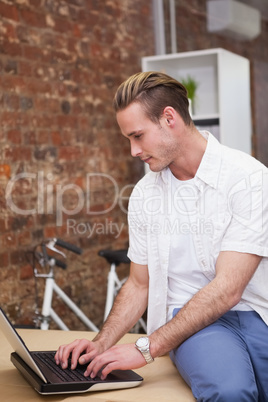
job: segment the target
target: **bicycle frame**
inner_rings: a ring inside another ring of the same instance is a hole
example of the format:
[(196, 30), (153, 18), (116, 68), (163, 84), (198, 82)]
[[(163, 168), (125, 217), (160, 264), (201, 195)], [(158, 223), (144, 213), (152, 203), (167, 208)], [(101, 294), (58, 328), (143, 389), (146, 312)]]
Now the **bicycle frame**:
[(113, 304), (115, 296), (118, 291), (122, 286), (126, 280), (127, 279), (120, 281), (116, 272), (116, 265), (117, 264), (113, 263), (110, 266), (110, 270), (108, 275), (107, 286), (107, 291), (105, 309), (104, 317), (104, 321), (106, 320), (109, 314)]
[[(66, 269), (66, 265), (61, 259), (57, 259), (47, 254), (47, 248), (55, 253), (59, 253), (62, 257), (66, 258), (66, 255), (54, 246), (60, 246), (77, 254), (81, 254), (82, 250), (78, 247), (72, 244), (66, 242), (60, 239), (53, 238), (43, 242), (34, 249), (34, 260), (38, 261), (38, 266), (43, 268), (45, 271), (39, 273), (33, 261), (34, 274), (35, 278), (41, 278), (45, 279), (45, 287), (42, 304), (41, 315), (38, 312), (38, 297), (37, 282), (35, 282), (36, 286), (36, 326), (40, 326), (41, 330), (48, 330), (52, 319), (61, 330), (70, 330), (67, 326), (55, 311), (52, 306), (54, 292), (77, 317), (81, 321), (92, 331), (97, 332), (100, 330), (95, 325), (58, 285), (57, 284), (54, 277), (54, 268), (56, 265), (61, 268)], [(120, 280), (116, 271), (116, 267), (122, 262), (128, 262), (126, 254), (126, 250), (112, 251), (102, 249), (103, 253), (99, 252), (99, 255), (103, 256), (110, 264), (110, 268), (107, 280), (107, 289), (104, 316), (104, 321), (107, 319), (117, 294), (128, 278)], [(146, 334), (147, 329), (145, 321), (141, 317), (133, 328), (136, 333), (141, 327)]]
[[(113, 305), (114, 299), (116, 295), (126, 281), (127, 279), (128, 278), (124, 278), (124, 279), (120, 281), (116, 272), (116, 265), (115, 263), (111, 263), (107, 283), (107, 291), (105, 309), (104, 317), (104, 321), (106, 320), (108, 316)], [(147, 327), (145, 321), (141, 318), (140, 318), (137, 323), (134, 327), (135, 333), (136, 331), (137, 333), (136, 328), (142, 327), (146, 334), (147, 330)]]
[(48, 330), (49, 326), (50, 318), (58, 325), (60, 329), (65, 330), (70, 330), (63, 321), (54, 310), (52, 306), (53, 293), (55, 292), (63, 301), (76, 315), (88, 328), (97, 333), (99, 330), (87, 317), (81, 310), (69, 297), (56, 283), (54, 277), (53, 269), (52, 268), (48, 274), (36, 274), (36, 277), (42, 277), (46, 279), (45, 289), (43, 302), (42, 309), (41, 324), (40, 328), (43, 330)]

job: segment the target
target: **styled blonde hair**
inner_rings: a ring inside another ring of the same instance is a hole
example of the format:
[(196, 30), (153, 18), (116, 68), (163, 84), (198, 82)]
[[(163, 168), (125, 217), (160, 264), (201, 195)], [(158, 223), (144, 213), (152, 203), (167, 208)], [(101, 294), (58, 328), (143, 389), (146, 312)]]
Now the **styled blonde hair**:
[(151, 71), (149, 72), (143, 72), (135, 74), (130, 77), (119, 86), (116, 93), (113, 101), (113, 105), (116, 112), (124, 109), (133, 102), (139, 103), (142, 107), (145, 113), (152, 122), (158, 123), (166, 106), (171, 106), (178, 112), (186, 125), (192, 125), (192, 120), (188, 110), (189, 104), (186, 88), (179, 82), (173, 78), (163, 73)]

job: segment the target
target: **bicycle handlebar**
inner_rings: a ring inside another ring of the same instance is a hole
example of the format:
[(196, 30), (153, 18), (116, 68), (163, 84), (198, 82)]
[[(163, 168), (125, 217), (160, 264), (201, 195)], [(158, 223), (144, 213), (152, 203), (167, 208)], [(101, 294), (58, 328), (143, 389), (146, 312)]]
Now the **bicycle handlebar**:
[[(66, 258), (66, 256), (63, 252), (53, 246), (57, 245), (73, 252), (77, 254), (82, 254), (82, 249), (61, 239), (53, 238), (51, 238), (46, 241), (44, 241), (39, 245), (35, 247), (34, 254), (35, 256), (38, 260), (40, 265), (44, 267), (45, 266), (49, 265), (51, 267), (55, 265), (63, 269), (67, 269), (67, 264), (61, 260), (56, 258), (53, 256), (48, 254), (47, 252), (47, 248), (52, 251), (61, 255), (65, 258)], [(37, 248), (41, 246), (42, 252), (38, 252)]]
[[(35, 257), (39, 262), (39, 263), (42, 267), (47, 262), (45, 261), (49, 261), (53, 260), (54, 261), (53, 265), (55, 265), (63, 269), (65, 269), (67, 268), (67, 264), (64, 262), (58, 259), (53, 256), (49, 255), (44, 249), (43, 250), (43, 254), (39, 252), (35, 252)], [(45, 254), (44, 252), (45, 251)]]
[(55, 261), (55, 265), (63, 269), (66, 269), (67, 268), (67, 264), (64, 262), (49, 255), (48, 256), (49, 260), (53, 259)]
[(77, 254), (82, 254), (82, 249), (61, 239), (54, 239), (55, 241), (55, 245), (57, 245), (64, 248)]

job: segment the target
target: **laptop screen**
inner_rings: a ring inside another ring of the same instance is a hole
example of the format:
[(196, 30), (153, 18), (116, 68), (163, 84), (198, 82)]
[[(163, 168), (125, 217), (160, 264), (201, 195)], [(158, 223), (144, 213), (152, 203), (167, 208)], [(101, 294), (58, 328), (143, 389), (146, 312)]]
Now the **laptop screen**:
[(41, 379), (46, 383), (47, 381), (35, 362), (34, 361), (27, 347), (22, 339), (19, 335), (14, 327), (2, 309), (0, 307), (0, 327), (2, 331), (11, 345), (13, 349)]

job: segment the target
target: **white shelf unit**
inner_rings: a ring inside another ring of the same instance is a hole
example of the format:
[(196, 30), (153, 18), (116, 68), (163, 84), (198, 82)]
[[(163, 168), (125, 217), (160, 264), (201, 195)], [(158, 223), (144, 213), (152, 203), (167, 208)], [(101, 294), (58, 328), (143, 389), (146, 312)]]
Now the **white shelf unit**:
[(190, 76), (194, 78), (198, 83), (197, 93), (194, 113), (192, 117), (197, 127), (201, 129), (206, 129), (210, 131), (219, 139), (222, 144), (241, 150), (250, 154), (251, 150), (251, 116), (250, 93), (250, 67), (249, 60), (226, 50), (219, 48), (212, 49), (144, 57), (142, 59), (142, 71), (161, 71), (173, 77), (179, 81), (183, 78)]

